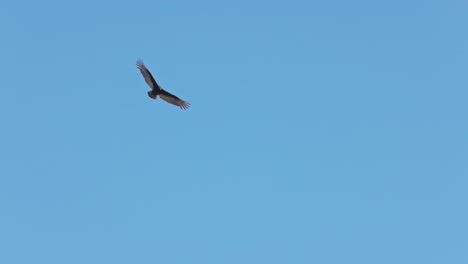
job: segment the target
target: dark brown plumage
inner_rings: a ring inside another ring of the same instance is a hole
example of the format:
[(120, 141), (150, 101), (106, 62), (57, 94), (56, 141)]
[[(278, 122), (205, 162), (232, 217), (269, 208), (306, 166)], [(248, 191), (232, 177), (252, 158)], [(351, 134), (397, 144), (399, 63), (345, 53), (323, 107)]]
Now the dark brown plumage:
[(166, 91), (160, 86), (158, 84), (155, 80), (150, 72), (141, 60), (137, 60), (136, 64), (138, 69), (139, 69), (142, 74), (144, 78), (146, 83), (149, 85), (152, 90), (148, 92), (149, 97), (153, 98), (151, 99), (156, 99), (159, 94), (160, 98), (169, 103), (181, 107), (179, 108), (185, 109), (189, 108), (190, 104), (189, 102), (185, 101), (170, 93)]

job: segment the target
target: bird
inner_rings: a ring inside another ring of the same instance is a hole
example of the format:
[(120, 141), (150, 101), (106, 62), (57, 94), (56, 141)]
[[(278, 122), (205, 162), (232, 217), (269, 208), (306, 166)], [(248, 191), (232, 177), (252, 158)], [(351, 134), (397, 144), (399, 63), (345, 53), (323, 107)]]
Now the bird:
[(158, 96), (165, 101), (171, 104), (178, 106), (182, 109), (187, 109), (190, 107), (190, 103), (181, 99), (178, 97), (166, 91), (156, 82), (151, 73), (146, 67), (142, 60), (138, 59), (136, 63), (137, 68), (139, 69), (144, 78), (146, 83), (150, 86), (151, 90), (148, 92), (148, 96), (153, 99), (157, 99), (157, 95)]

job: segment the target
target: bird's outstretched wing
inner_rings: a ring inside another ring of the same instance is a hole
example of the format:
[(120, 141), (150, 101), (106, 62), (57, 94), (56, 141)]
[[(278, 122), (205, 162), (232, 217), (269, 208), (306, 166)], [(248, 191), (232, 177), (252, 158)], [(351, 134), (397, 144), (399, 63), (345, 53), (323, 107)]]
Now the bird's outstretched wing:
[(159, 93), (160, 98), (169, 103), (181, 107), (179, 108), (185, 109), (189, 108), (190, 104), (189, 102), (185, 101), (170, 93), (164, 90), (161, 90), (160, 95)]
[(143, 62), (144, 61), (138, 60), (137, 60), (136, 64), (138, 69), (139, 69), (143, 76), (146, 82), (152, 89), (156, 89), (160, 87), (159, 86), (148, 69), (146, 67)]

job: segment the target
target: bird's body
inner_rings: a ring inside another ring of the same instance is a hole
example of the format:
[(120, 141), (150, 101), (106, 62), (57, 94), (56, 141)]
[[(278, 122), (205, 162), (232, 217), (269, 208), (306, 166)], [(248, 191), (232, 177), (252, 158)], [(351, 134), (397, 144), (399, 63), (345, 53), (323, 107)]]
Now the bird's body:
[(153, 99), (156, 99), (158, 96), (165, 101), (171, 104), (178, 106), (183, 109), (187, 109), (191, 104), (166, 91), (157, 83), (152, 75), (141, 60), (137, 60), (136, 64), (138, 68), (142, 74), (146, 82), (152, 90), (148, 91), (148, 96)]

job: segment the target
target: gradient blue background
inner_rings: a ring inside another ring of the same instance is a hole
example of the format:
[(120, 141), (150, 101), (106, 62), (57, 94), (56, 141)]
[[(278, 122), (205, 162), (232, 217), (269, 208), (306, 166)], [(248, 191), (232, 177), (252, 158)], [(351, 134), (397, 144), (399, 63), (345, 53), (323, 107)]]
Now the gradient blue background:
[[(1, 50), (0, 77), (0, 263), (88, 264), (101, 263), (229, 263), (360, 263), (468, 263), (468, 78), (467, 1), (140, 1), (4, 1), (0, 7)], [(188, 112), (147, 96), (148, 87), (134, 64), (140, 57), (165, 89), (193, 103)]]

